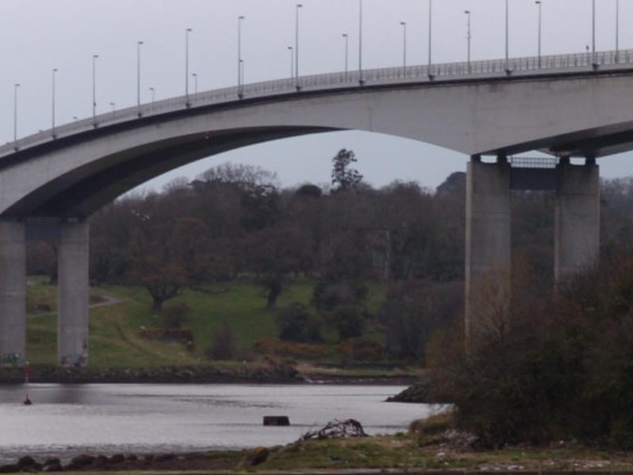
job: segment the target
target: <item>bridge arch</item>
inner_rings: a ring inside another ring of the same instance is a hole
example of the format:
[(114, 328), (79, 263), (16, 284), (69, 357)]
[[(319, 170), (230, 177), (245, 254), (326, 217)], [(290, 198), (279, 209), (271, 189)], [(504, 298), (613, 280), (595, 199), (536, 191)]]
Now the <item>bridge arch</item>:
[(633, 72), (621, 71), (600, 75), (583, 73), (497, 78), (471, 78), (460, 81), (400, 83), (362, 87), (342, 87), (228, 101), (223, 103), (177, 110), (96, 127), (18, 150), (0, 159), (0, 216), (16, 218), (28, 216), (64, 217), (85, 217), (124, 192), (158, 175), (196, 160), (240, 147), (282, 138), (339, 130), (362, 130), (404, 137), (444, 147), (470, 156), (483, 154), (504, 155), (539, 149), (556, 155), (596, 157), (633, 148), (633, 97), (626, 92), (633, 83)]

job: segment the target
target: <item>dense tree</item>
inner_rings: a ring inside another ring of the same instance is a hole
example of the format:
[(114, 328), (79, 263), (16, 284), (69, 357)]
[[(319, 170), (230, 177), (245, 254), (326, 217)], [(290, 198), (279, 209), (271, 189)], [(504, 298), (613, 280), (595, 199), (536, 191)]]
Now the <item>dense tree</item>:
[(333, 159), (333, 168), (331, 178), (332, 185), (336, 187), (336, 189), (343, 191), (356, 189), (364, 177), (356, 170), (350, 166), (357, 162), (354, 152), (350, 150), (341, 149)]
[(295, 302), (280, 310), (277, 315), (277, 321), (280, 332), (280, 337), (282, 340), (303, 343), (319, 343), (323, 341), (320, 330), (321, 326), (320, 320), (307, 308), (303, 304)]
[(427, 281), (417, 281), (413, 280), (396, 284), (391, 287), (388, 293), (386, 301), (380, 312), (381, 320), (386, 332), (386, 350), (393, 358), (423, 362), (425, 361), (427, 347), (436, 333), (451, 327), (463, 310), (463, 302), (464, 288), (460, 283), (440, 284)]

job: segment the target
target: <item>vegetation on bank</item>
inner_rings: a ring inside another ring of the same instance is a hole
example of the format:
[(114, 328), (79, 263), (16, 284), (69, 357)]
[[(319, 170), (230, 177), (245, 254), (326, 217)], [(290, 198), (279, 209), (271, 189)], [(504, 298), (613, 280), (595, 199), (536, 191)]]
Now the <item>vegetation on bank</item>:
[[(424, 473), (434, 471), (462, 473), (466, 471), (492, 473), (526, 472), (535, 473), (617, 473), (633, 471), (633, 453), (599, 449), (575, 442), (561, 441), (546, 447), (516, 446), (495, 450), (474, 450), (470, 448), (472, 436), (454, 429), (450, 417), (444, 415), (415, 423), (409, 431), (392, 435), (375, 435), (371, 437), (298, 441), (288, 445), (239, 451), (176, 454), (172, 453), (138, 455), (121, 454), (108, 457), (95, 455), (79, 455), (62, 465), (58, 459), (48, 459), (48, 465), (57, 465), (60, 471), (80, 471), (84, 473), (124, 472), (163, 473), (167, 472), (244, 473), (292, 473), (298, 471), (325, 470), (337, 473), (343, 470), (370, 469), (403, 473)], [(11, 470), (0, 469), (4, 473), (23, 471), (36, 472), (44, 461), (22, 457)]]
[[(603, 263), (553, 290), (553, 260), (554, 196), (550, 193), (513, 193), (513, 271), (501, 270), (506, 283), (499, 288), (493, 275), (477, 290), (475, 342), (465, 353), (463, 336), (464, 174), (454, 174), (434, 193), (410, 182), (397, 182), (381, 189), (372, 189), (352, 167), (356, 160), (352, 151), (343, 150), (333, 159), (332, 188), (306, 184), (296, 189), (279, 189), (272, 174), (257, 168), (225, 165), (209, 170), (197, 180), (172, 182), (163, 192), (126, 197), (101, 210), (91, 224), (91, 274), (95, 302), (116, 298), (123, 303), (92, 309), (90, 350), (92, 366), (136, 368), (217, 364), (238, 367), (244, 362), (279, 367), (307, 364), (332, 366), (409, 364), (429, 367), (429, 398), (455, 404), (457, 427), (475, 435), (480, 446), (493, 447), (526, 443), (546, 445), (556, 440), (576, 440), (633, 449), (633, 278), (633, 179), (604, 182), (601, 209)], [(29, 358), (37, 365), (55, 362), (55, 319), (46, 313), (54, 309), (54, 290), (41, 283), (30, 289)], [(55, 245), (45, 240), (30, 242), (29, 272), (55, 279)]]
[[(57, 317), (51, 310), (56, 308), (56, 288), (41, 277), (31, 277), (28, 291), (27, 356), (33, 369), (32, 378), (45, 381), (122, 382), (128, 381), (201, 382), (259, 381), (296, 382), (305, 380), (346, 381), (361, 378), (389, 381), (410, 381), (417, 373), (418, 369), (388, 359), (384, 350), (385, 341), (378, 319), (369, 317), (363, 338), (340, 342), (334, 329), (324, 327), (322, 342), (311, 344), (280, 340), (277, 312), (265, 309), (265, 295), (258, 286), (247, 279), (226, 284), (212, 285), (203, 290), (188, 290), (165, 307), (168, 314), (170, 308), (182, 309), (183, 304), (187, 309), (185, 318), (176, 329), (167, 330), (175, 322), (165, 322), (165, 313), (152, 312), (149, 297), (143, 288), (124, 286), (100, 286), (91, 288), (90, 349), (90, 364), (87, 370), (55, 370)], [(282, 307), (293, 302), (304, 302), (308, 308), (315, 283), (305, 279), (289, 284), (280, 301)], [(377, 315), (384, 303), (385, 284), (369, 284), (371, 295), (366, 304), (368, 315)], [(226, 339), (227, 331), (233, 345), (229, 357), (214, 357), (209, 351), (218, 335)], [(1, 381), (21, 381), (20, 371), (2, 370), (0, 376)], [(353, 352), (363, 341), (378, 349), (379, 355)]]

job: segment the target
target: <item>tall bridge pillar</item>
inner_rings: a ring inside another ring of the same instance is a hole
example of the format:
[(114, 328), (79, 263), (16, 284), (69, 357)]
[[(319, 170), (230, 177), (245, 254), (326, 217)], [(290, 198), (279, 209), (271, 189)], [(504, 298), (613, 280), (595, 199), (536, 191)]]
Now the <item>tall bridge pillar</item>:
[(25, 223), (20, 221), (1, 220), (0, 225), (0, 364), (22, 365), (25, 361), (26, 335), (26, 240)]
[(511, 246), (511, 168), (505, 156), (499, 156), (496, 163), (482, 163), (481, 158), (474, 155), (468, 165), (466, 199), (466, 278), (465, 336), (467, 348), (483, 332), (493, 331), (496, 326), (505, 324), (502, 320), (509, 301)]
[(59, 365), (86, 366), (88, 362), (88, 327), (89, 305), (89, 223), (84, 220), (65, 220), (60, 225), (60, 244), (58, 258), (58, 361)]
[(570, 164), (569, 159), (562, 159), (557, 168), (558, 176), (558, 189), (556, 194), (555, 229), (555, 280), (558, 282), (583, 267), (595, 263), (598, 257), (600, 241), (600, 195), (599, 168), (594, 159), (589, 158), (584, 166), (577, 166)]

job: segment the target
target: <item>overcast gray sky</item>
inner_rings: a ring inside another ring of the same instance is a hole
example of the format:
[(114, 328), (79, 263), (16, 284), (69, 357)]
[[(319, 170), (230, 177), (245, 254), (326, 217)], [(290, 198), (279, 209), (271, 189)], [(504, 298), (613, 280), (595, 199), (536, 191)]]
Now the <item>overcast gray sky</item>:
[[(51, 78), (53, 68), (57, 68), (57, 124), (92, 115), (92, 55), (97, 53), (97, 113), (135, 104), (137, 43), (142, 40), (142, 90), (144, 103), (151, 100), (150, 86), (155, 88), (157, 100), (185, 93), (185, 30), (190, 27), (190, 73), (197, 73), (199, 91), (235, 85), (237, 74), (237, 17), (243, 14), (242, 39), (246, 83), (290, 76), (290, 54), (287, 47), (295, 44), (295, 0), (0, 0), (0, 144), (13, 140), (14, 83), (20, 83), (18, 102), (18, 133), (20, 137), (51, 127)], [(359, 160), (357, 167), (374, 186), (383, 186), (396, 179), (415, 180), (433, 189), (452, 171), (465, 171), (467, 156), (407, 139), (357, 132), (338, 133), (291, 139), (237, 150), (192, 164), (151, 183), (157, 187), (174, 177), (185, 176), (191, 178), (210, 167), (228, 161), (259, 165), (276, 173), (285, 187), (307, 181), (328, 183), (332, 158), (340, 148), (353, 148)], [(466, 9), (472, 12), (472, 60), (502, 58), (505, 53), (505, 0), (433, 0), (433, 62), (463, 61), (466, 57)], [(428, 62), (428, 0), (364, 0), (364, 68), (397, 66), (402, 64), (404, 32), (400, 22), (407, 21), (408, 64)], [(300, 0), (300, 74), (313, 74), (344, 69), (345, 47), (343, 32), (350, 36), (350, 68), (358, 65), (358, 0)], [(591, 43), (592, 0), (543, 0), (543, 54), (581, 52)], [(510, 56), (536, 56), (537, 46), (538, 8), (533, 0), (510, 0)], [(597, 0), (597, 50), (615, 49), (616, 0)], [(620, 49), (633, 48), (633, 0), (620, 0)], [(602, 176), (611, 177), (633, 175), (633, 154), (601, 159)], [(192, 77), (189, 90), (195, 89)]]

